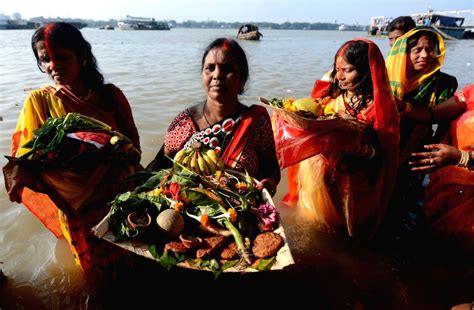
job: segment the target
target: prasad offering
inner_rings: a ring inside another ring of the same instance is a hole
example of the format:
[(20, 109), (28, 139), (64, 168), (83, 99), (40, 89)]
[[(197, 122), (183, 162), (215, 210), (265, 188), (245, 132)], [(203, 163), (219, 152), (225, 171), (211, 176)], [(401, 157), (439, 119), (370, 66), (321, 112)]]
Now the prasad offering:
[(147, 179), (143, 184), (136, 187), (133, 191), (120, 194), (111, 203), (111, 209), (106, 218), (93, 229), (94, 234), (128, 250), (157, 261), (168, 269), (176, 265), (187, 268), (210, 270), (217, 274), (231, 271), (244, 272), (283, 268), (294, 263), (275, 207), (268, 192), (257, 188), (257, 182), (247, 174), (220, 169), (219, 159), (210, 150), (190, 149), (177, 154), (174, 161), (175, 168), (156, 171), (141, 172)]
[(285, 98), (285, 97), (268, 100), (259, 96), (259, 101), (268, 107), (272, 108), (273, 111), (291, 125), (308, 130), (314, 130), (322, 132), (328, 132), (334, 129), (341, 130), (355, 131), (360, 132), (366, 127), (363, 123), (352, 117), (335, 113), (329, 105), (326, 105), (326, 98)]

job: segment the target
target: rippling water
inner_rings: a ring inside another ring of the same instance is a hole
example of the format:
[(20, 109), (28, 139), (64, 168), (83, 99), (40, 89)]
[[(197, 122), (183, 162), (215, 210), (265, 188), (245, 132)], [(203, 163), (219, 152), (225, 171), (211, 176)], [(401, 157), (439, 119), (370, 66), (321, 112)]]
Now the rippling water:
[[(204, 95), (200, 79), (200, 64), (203, 51), (208, 43), (220, 36), (234, 36), (236, 30), (194, 29), (173, 29), (169, 31), (106, 31), (86, 28), (81, 31), (93, 47), (93, 52), (106, 79), (121, 88), (130, 101), (140, 135), (143, 152), (142, 164), (148, 164), (161, 144), (166, 127), (174, 116), (186, 106), (203, 99)], [(11, 203), (7, 200), (2, 177), (0, 195), (0, 268), (9, 279), (6, 290), (1, 294), (13, 304), (24, 306), (29, 303), (19, 296), (34, 296), (49, 308), (87, 303), (87, 296), (80, 292), (80, 275), (75, 268), (70, 252), (65, 242), (56, 240), (23, 206)], [(240, 42), (247, 54), (250, 67), (250, 77), (247, 91), (241, 99), (246, 104), (256, 103), (258, 96), (270, 98), (284, 95), (298, 97), (309, 97), (314, 81), (331, 68), (334, 53), (342, 43), (355, 37), (365, 36), (364, 32), (264, 30), (264, 37), (260, 42), (246, 41)], [(49, 82), (48, 78), (38, 70), (30, 45), (30, 39), (33, 31), (25, 30), (0, 31), (0, 134), (0, 154), (8, 154), (11, 134), (16, 123), (17, 116), (28, 90)], [(443, 71), (457, 77), (460, 87), (473, 82), (474, 39), (447, 43), (447, 53)], [(388, 50), (388, 40), (381, 38), (373, 38), (386, 56)], [(286, 182), (281, 182), (275, 201), (279, 200), (286, 190)], [(4, 165), (6, 160), (2, 157), (0, 164)]]

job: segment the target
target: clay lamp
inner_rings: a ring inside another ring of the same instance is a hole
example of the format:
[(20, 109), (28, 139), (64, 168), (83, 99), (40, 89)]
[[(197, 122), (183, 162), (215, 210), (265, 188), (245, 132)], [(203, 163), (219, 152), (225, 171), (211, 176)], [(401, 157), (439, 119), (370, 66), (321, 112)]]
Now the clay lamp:
[(132, 229), (136, 230), (147, 227), (151, 224), (152, 220), (151, 216), (147, 212), (139, 211), (133, 211), (135, 212), (131, 212), (127, 217), (127, 220), (129, 224)]

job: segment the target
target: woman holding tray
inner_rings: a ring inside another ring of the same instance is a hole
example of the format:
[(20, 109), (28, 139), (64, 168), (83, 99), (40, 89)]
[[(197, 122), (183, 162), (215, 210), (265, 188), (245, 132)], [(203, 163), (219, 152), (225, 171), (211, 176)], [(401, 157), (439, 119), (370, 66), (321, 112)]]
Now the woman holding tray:
[(63, 167), (55, 169), (45, 169), (39, 166), (33, 170), (9, 162), (4, 168), (5, 183), (10, 200), (23, 203), (50, 230), (58, 237), (64, 236), (68, 242), (77, 264), (88, 275), (96, 275), (111, 268), (110, 262), (118, 248), (92, 236), (90, 229), (100, 221), (108, 212), (107, 204), (121, 189), (117, 182), (139, 169), (140, 151), (139, 135), (133, 119), (131, 108), (124, 94), (112, 84), (104, 84), (104, 77), (98, 70), (96, 60), (92, 53), (91, 46), (84, 38), (79, 30), (70, 24), (58, 22), (46, 24), (34, 32), (31, 43), (38, 67), (54, 81), (55, 85), (47, 85), (31, 92), (26, 99), (18, 119), (17, 126), (13, 134), (11, 155), (18, 158), (30, 150), (22, 146), (35, 137), (35, 130), (42, 126), (49, 118), (61, 118), (72, 111), (99, 120), (129, 138), (132, 143), (125, 156), (120, 158), (112, 157), (97, 163), (88, 163), (87, 167), (71, 169)]
[[(383, 57), (379, 49), (372, 41), (364, 39), (354, 39), (343, 44), (335, 55), (330, 81), (316, 81), (312, 94), (313, 98), (323, 98), (324, 104), (328, 105), (341, 117), (334, 120), (336, 124), (332, 128), (310, 129), (289, 124), (283, 118), (276, 116), (275, 120), (277, 152), (281, 168), (288, 167), (288, 178), (289, 192), (283, 201), (289, 204), (296, 204), (311, 214), (316, 221), (336, 230), (343, 230), (353, 237), (363, 239), (372, 237), (384, 216), (394, 184), (398, 162), (399, 127), (396, 106), (390, 93)], [(344, 118), (351, 118), (351, 122), (357, 121), (364, 126), (355, 126), (352, 131), (347, 128)], [(336, 122), (341, 122), (340, 129)]]
[(188, 148), (197, 142), (206, 148), (215, 149), (223, 159), (226, 168), (242, 171), (246, 171), (252, 176), (261, 181), (260, 186), (265, 186), (273, 196), (280, 179), (280, 172), (276, 155), (270, 118), (266, 109), (259, 105), (246, 106), (239, 101), (239, 95), (243, 93), (249, 74), (247, 59), (244, 51), (234, 39), (218, 38), (209, 44), (203, 55), (201, 65), (201, 76), (204, 88), (208, 94), (204, 100), (192, 106), (187, 108), (177, 115), (170, 125), (165, 136), (164, 143), (154, 160), (148, 165), (147, 169), (154, 169), (171, 167), (171, 163), (165, 156), (172, 157), (183, 148)]

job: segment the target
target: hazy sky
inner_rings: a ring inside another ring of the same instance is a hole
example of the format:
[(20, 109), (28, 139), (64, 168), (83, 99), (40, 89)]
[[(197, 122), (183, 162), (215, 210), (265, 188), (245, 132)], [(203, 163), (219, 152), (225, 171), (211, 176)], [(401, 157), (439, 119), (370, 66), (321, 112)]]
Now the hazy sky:
[(88, 18), (97, 20), (120, 19), (127, 15), (147, 17), (153, 17), (159, 20), (175, 20), (179, 22), (190, 20), (200, 21), (211, 20), (228, 22), (239, 21), (266, 21), (279, 23), (286, 22), (328, 22), (369, 24), (371, 16), (395, 16), (426, 12), (430, 7), (436, 11), (461, 10), (474, 9), (474, 0), (330, 0), (79, 0), (75, 1), (55, 0), (1, 0), (0, 12), (9, 15), (15, 12), (20, 13), (24, 19), (38, 16), (51, 17)]

